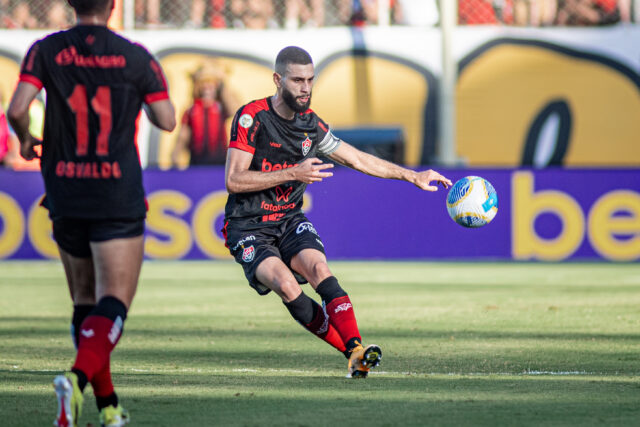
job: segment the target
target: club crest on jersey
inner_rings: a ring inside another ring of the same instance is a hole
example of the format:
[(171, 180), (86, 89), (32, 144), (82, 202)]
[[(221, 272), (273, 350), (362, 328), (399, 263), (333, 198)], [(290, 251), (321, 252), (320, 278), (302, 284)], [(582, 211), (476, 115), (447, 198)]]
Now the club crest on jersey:
[(240, 117), (238, 122), (241, 127), (245, 128), (249, 128), (253, 123), (253, 119), (251, 115), (247, 113), (246, 113), (241, 116)]
[(255, 249), (253, 245), (243, 249), (242, 258), (243, 261), (249, 263), (247, 262), (251, 262), (254, 259), (255, 255)]
[(309, 152), (311, 148), (312, 142), (309, 138), (308, 136), (302, 143), (302, 152), (303, 156), (306, 156)]

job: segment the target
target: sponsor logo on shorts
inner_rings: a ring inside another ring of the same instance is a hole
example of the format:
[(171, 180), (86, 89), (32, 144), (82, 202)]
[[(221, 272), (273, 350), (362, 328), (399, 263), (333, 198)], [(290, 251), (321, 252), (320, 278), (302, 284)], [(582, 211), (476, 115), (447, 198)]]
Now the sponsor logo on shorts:
[(252, 261), (254, 259), (256, 250), (255, 249), (253, 245), (243, 249), (242, 259), (243, 261), (248, 263)]
[(239, 125), (244, 128), (249, 128), (253, 123), (253, 119), (251, 115), (247, 113), (244, 113), (239, 119)]
[(302, 152), (303, 156), (306, 156), (309, 152), (311, 148), (312, 142), (308, 137), (303, 141), (302, 142)]
[(348, 311), (351, 307), (352, 309), (352, 304), (350, 303), (342, 303), (335, 308), (334, 313), (335, 314), (342, 311)]
[(234, 251), (238, 249), (240, 247), (244, 245), (244, 243), (248, 242), (249, 241), (255, 241), (256, 239), (254, 235), (250, 235), (246, 237), (245, 237), (239, 241), (237, 243), (232, 249)]
[(313, 234), (318, 235), (318, 233), (310, 222), (304, 222), (299, 224), (296, 230), (296, 234), (300, 234), (306, 231), (312, 232)]

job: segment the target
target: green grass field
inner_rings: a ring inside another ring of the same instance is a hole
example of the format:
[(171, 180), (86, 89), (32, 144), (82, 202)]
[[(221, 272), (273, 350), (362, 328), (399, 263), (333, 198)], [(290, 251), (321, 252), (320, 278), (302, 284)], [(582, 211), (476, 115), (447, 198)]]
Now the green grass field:
[[(331, 267), (352, 298), (365, 343), (377, 342), (385, 351), (381, 366), (365, 380), (346, 380), (346, 359), (293, 321), (276, 295), (260, 297), (246, 284), (239, 266), (228, 262), (177, 263), (148, 262), (144, 265), (139, 289), (122, 338), (112, 357), (113, 379), (123, 404), (130, 410), (134, 426), (316, 426), (487, 425), (530, 426), (551, 425), (640, 425), (640, 264), (393, 263), (331, 263)], [(74, 353), (68, 331), (71, 307), (61, 266), (58, 262), (0, 262), (0, 426), (48, 426), (54, 419), (56, 404), (50, 380), (71, 365)], [(88, 386), (80, 426), (98, 425), (98, 414)]]

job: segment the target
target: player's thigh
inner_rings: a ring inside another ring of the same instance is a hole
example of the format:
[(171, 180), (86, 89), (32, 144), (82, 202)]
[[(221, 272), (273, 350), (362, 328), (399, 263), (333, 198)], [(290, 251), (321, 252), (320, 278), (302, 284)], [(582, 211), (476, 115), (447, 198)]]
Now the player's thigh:
[(284, 302), (289, 302), (297, 298), (302, 291), (300, 286), (287, 265), (279, 258), (274, 256), (270, 256), (262, 260), (258, 265), (256, 269), (255, 276), (258, 281), (280, 296)]
[(96, 284), (96, 296), (98, 300), (105, 296), (113, 296), (121, 300), (129, 308), (136, 291), (140, 271), (143, 259), (144, 247), (144, 219), (135, 220), (107, 220), (96, 223), (90, 234), (90, 243), (95, 268)]
[(280, 245), (280, 249), (283, 261), (293, 270), (303, 276), (314, 288), (323, 280), (331, 275), (327, 265), (324, 250), (324, 245), (318, 233), (311, 222), (303, 215), (298, 215), (288, 224), (285, 232), (282, 237)]
[(64, 268), (71, 297), (74, 304), (95, 304), (95, 282), (93, 261), (92, 261), (88, 235), (88, 223), (83, 220), (64, 218), (55, 218), (52, 220), (53, 226), (53, 235), (57, 243), (62, 263)]
[(324, 280), (332, 275), (327, 263), (326, 255), (316, 249), (307, 248), (302, 250), (292, 257), (290, 262), (291, 268), (306, 278), (314, 289)]

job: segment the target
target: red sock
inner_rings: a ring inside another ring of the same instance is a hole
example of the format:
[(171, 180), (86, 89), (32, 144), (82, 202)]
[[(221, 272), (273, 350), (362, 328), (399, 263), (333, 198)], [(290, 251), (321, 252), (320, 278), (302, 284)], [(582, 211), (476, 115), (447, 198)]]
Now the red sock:
[(83, 372), (86, 376), (88, 381), (92, 382), (95, 375), (99, 372), (103, 370), (108, 363), (110, 354), (120, 337), (122, 329), (122, 320), (119, 316), (114, 323), (114, 321), (106, 317), (95, 315), (91, 315), (85, 319), (81, 327), (79, 344), (76, 359), (72, 369), (77, 369)]
[(334, 327), (330, 323), (323, 309), (319, 305), (314, 319), (310, 323), (305, 325), (306, 329), (308, 330), (326, 342), (338, 350), (343, 353), (346, 349), (344, 342)]
[(110, 358), (108, 358), (104, 366), (100, 371), (96, 372), (91, 382), (92, 387), (94, 395), (98, 397), (108, 397), (114, 393), (114, 388), (112, 382), (110, 368)]
[(348, 295), (345, 295), (334, 299), (326, 305), (326, 311), (328, 315), (330, 323), (335, 329), (342, 339), (343, 343), (347, 343), (354, 338), (361, 340), (353, 308)]

